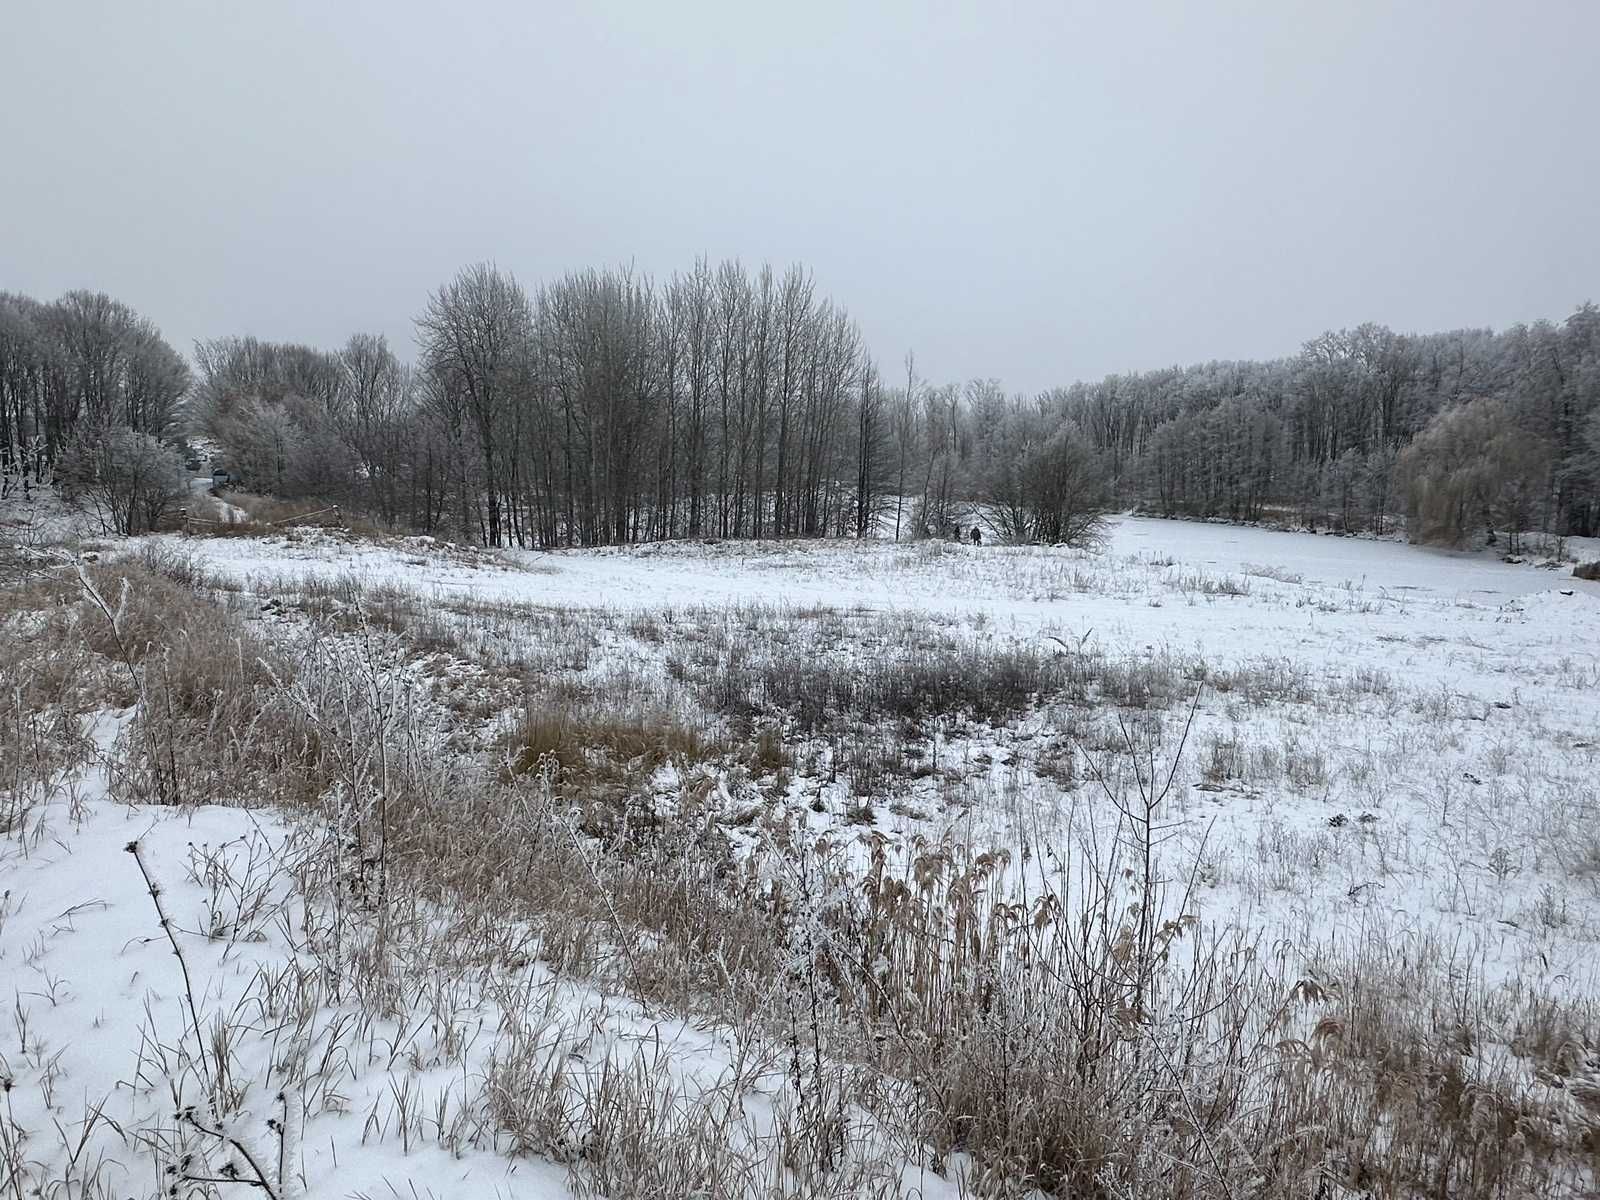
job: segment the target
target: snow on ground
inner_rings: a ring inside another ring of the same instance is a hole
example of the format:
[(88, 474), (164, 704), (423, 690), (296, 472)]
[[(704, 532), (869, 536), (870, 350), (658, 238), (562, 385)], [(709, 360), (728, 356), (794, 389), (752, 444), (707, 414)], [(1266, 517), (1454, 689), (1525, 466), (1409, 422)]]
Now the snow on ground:
[[(581, 1097), (604, 1072), (648, 1063), (649, 1079), (688, 1098), (741, 1082), (741, 1102), (756, 1111), (783, 1092), (782, 1071), (737, 1075), (728, 1038), (555, 976), (536, 962), (490, 986), (460, 980), (466, 1008), (445, 995), (414, 996), (411, 1010), (379, 1015), (371, 1005), (327, 997), (324, 961), (309, 950), (317, 919), (291, 887), (295, 863), (305, 859), (304, 831), (273, 815), (226, 807), (169, 808), (117, 804), (107, 798), (106, 758), (132, 714), (102, 714), (90, 723), (98, 758), (30, 816), (33, 831), (0, 843), (0, 969), (10, 1014), (0, 1044), (5, 1106), (0, 1113), (0, 1186), (39, 1184), (49, 1196), (272, 1195), (282, 1198), (406, 1197), (544, 1200), (570, 1196), (568, 1170), (491, 1132), (493, 1055), (519, 1042), (574, 1080), (564, 1094)], [(940, 1177), (907, 1167), (906, 1185), (931, 1200), (955, 1196)], [(205, 1098), (227, 1096), (227, 1112), (218, 1114)]]
[[(1102, 554), (1027, 547), (842, 542), (678, 542), (552, 553), (476, 551), (418, 540), (381, 546), (306, 532), (281, 539), (182, 540), (203, 566), (264, 596), (311, 578), (352, 578), (437, 600), (633, 612), (757, 606), (923, 613), (990, 636), (1095, 648), (1117, 659), (1165, 658), (1301, 680), (1302, 699), (1261, 702), (1210, 690), (1185, 750), (1185, 783), (1176, 800), (1191, 850), (1203, 850), (1212, 913), (1271, 922), (1302, 936), (1370, 933), (1378, 915), (1415, 937), (1468, 937), (1492, 980), (1531, 971), (1567, 992), (1593, 986), (1593, 939), (1600, 934), (1600, 889), (1572, 878), (1573, 835), (1599, 808), (1593, 782), (1600, 727), (1600, 585), (1551, 569), (1393, 542), (1133, 517), (1118, 519)], [(1019, 789), (1034, 825), (1068, 802), (1030, 777), (1018, 783), (1019, 744), (1049, 738), (1051, 714), (961, 745), (974, 784), (988, 791), (1014, 827)], [(900, 837), (928, 824), (879, 812), (877, 827)], [(912, 785), (912, 811), (938, 811), (932, 781)], [(961, 829), (972, 836), (993, 834), (967, 809)]]
[[(237, 1106), (215, 1128), (239, 1139), (278, 1187), (278, 1145), (268, 1122), (279, 1117), (277, 1037), (289, 1019), (262, 1007), (263, 981), (297, 965), (297, 956), (273, 921), (278, 862), (292, 831), (274, 817), (231, 808), (165, 809), (108, 802), (102, 766), (72, 781), (40, 816), (47, 836), (8, 840), (0, 857), (5, 886), (0, 929), (0, 968), (13, 1016), (0, 1055), (8, 1097), (5, 1136), (23, 1147), (18, 1155), (65, 1195), (164, 1194), (178, 1179), (150, 1180), (149, 1138), (188, 1146), (196, 1156), (186, 1175), (215, 1175), (244, 1160), (215, 1138), (188, 1130), (176, 1114), (203, 1101), (206, 1079), (217, 1074), (215, 1042), (196, 1055), (196, 1025), (208, 1039), (225, 1026), (234, 1042), (230, 1086), (239, 1093)], [(348, 1066), (335, 1102), (302, 1091), (291, 1102), (315, 1115), (291, 1140), (288, 1196), (409, 1195), (483, 1195), (533, 1197), (565, 1195), (562, 1170), (537, 1162), (512, 1163), (496, 1155), (467, 1151), (456, 1157), (432, 1144), (405, 1153), (384, 1138), (365, 1139), (342, 1127), (376, 1113), (382, 1121), (390, 1075), (364, 1064), (337, 1035), (350, 1014), (319, 1013), (313, 1042)], [(132, 847), (136, 843), (184, 954), (176, 958)], [(93, 733), (104, 754), (127, 717), (107, 714)], [(406, 1047), (429, 1053), (429, 1038), (413, 1029)], [(409, 1032), (391, 1025), (390, 1044)], [(173, 1195), (204, 1195), (187, 1185)]]
[(1463, 691), (1492, 703), (1525, 678), (1581, 678), (1600, 669), (1600, 585), (1560, 572), (1396, 543), (1132, 517), (1118, 520), (1105, 554), (991, 546), (831, 542), (678, 542), (554, 553), (438, 551), (430, 538), (383, 546), (304, 533), (271, 539), (186, 540), (178, 543), (211, 570), (264, 594), (302, 579), (351, 577), (368, 585), (390, 585), (437, 599), (636, 610), (738, 605), (813, 606), (937, 613), (957, 620), (979, 616), (1021, 636), (1047, 632), (1075, 641), (1087, 635), (1125, 652), (1160, 645), (1222, 665), (1268, 656), (1345, 669), (1361, 664)]
[[(988, 639), (1093, 649), (1116, 661), (1178, 660), (1187, 678), (1208, 678), (1167, 815), (1179, 828), (1172, 861), (1194, 867), (1202, 920), (1264, 932), (1313, 966), (1330, 943), (1401, 955), (1437, 945), (1468, 985), (1595, 1001), (1600, 930), (1600, 762), (1600, 586), (1557, 571), (1394, 543), (1125, 517), (1101, 554), (990, 545), (696, 542), (556, 553), (484, 552), (415, 538), (380, 544), (309, 530), (271, 538), (152, 538), (263, 601), (291, 594), (307, 580), (355, 580), (454, 607), (470, 603), (628, 614), (788, 607), (921, 615)], [(183, 813), (111, 805), (93, 771), (53, 802), (50, 834), (1, 859), (0, 968), (18, 1014), (0, 1066), (14, 1081), (15, 1127), (31, 1130), (41, 1160), (68, 1154), (44, 1109), (52, 1086), (67, 1087), (125, 1127), (170, 1125), (178, 1100), (149, 1063), (157, 1045), (177, 1059), (187, 1037), (183, 979), (127, 843), (139, 839), (186, 945), (203, 1026), (257, 994), (263, 974), (301, 959), (284, 930), (222, 917), (227, 936), (203, 936), (228, 900), (195, 864), (221, 846), (236, 866), (292, 840), (294, 830), (270, 816), (209, 807)], [(1041, 776), (1038, 758), (1070, 714), (1048, 705), (1002, 728), (942, 728), (933, 735), (945, 774), (903, 781), (897, 803), (876, 806), (865, 823), (903, 845), (921, 833), (1019, 841), (1042, 848), (1106, 823), (1106, 805), (1090, 784), (1060, 785)], [(449, 1142), (439, 1129), (416, 1145), (373, 1130), (397, 1124), (393, 1077), (369, 1062), (352, 1066), (340, 1101), (305, 1102), (306, 1128), (294, 1147), (307, 1195), (565, 1195), (566, 1172), (535, 1157), (514, 1159)], [(721, 1037), (564, 983), (549, 1036), (580, 1059), (594, 1044), (665, 1047), (677, 1079), (714, 1077), (734, 1056)], [(240, 1042), (243, 1095), (233, 1125), (259, 1135), (273, 1109), (272, 1045), (257, 1020)], [(443, 1078), (426, 1068), (433, 1033), (412, 1033), (424, 1103), (468, 1108), (485, 1062)], [(844, 820), (842, 784), (798, 777), (789, 792), (819, 827)], [(649, 665), (649, 646), (611, 638), (600, 657)], [(1183, 712), (1166, 713), (1161, 753), (1173, 751)], [(315, 1038), (338, 1041), (333, 1008), (317, 1015)], [(369, 1032), (365, 1051), (404, 1039), (398, 1028)], [(940, 808), (954, 777), (963, 794), (960, 810)], [(474, 1017), (492, 1028), (507, 1014), (483, 1010)], [(113, 1141), (96, 1134), (97, 1152), (115, 1158)]]
[(91, 535), (97, 525), (86, 514), (71, 507), (59, 496), (53, 486), (35, 484), (26, 489), (11, 480), (8, 494), (0, 500), (0, 554), (16, 546), (36, 546), (56, 544)]

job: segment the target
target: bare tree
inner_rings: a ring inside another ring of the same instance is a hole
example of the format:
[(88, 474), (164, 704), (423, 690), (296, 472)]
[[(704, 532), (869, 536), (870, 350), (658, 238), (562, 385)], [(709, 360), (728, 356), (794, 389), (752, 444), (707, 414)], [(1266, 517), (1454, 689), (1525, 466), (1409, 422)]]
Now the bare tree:
[(367, 501), (385, 524), (394, 525), (399, 519), (408, 424), (414, 424), (411, 372), (398, 361), (382, 335), (354, 334), (338, 356), (344, 375), (345, 402), (338, 407), (340, 436), (359, 462)]
[(1092, 547), (1104, 540), (1106, 489), (1103, 467), (1075, 427), (1062, 427), (1026, 458), (1023, 472), (1031, 535), (1036, 541), (1080, 547)]
[(857, 407), (856, 440), (856, 469), (854, 515), (854, 532), (857, 538), (865, 538), (875, 530), (884, 490), (883, 478), (887, 464), (889, 430), (884, 396), (875, 363), (868, 357), (860, 370), (860, 396)]
[(481, 459), (487, 515), (484, 537), (490, 546), (503, 544), (503, 429), (510, 409), (528, 393), (533, 312), (526, 293), (512, 276), (485, 262), (463, 269), (456, 277), (433, 293), (423, 314), (416, 320), (425, 367), (436, 375), (443, 387), (460, 389), (476, 433)]
[(120, 399), (121, 421), (132, 429), (161, 438), (172, 436), (179, 423), (181, 401), (189, 389), (191, 378), (188, 364), (159, 334), (149, 322), (139, 321), (130, 329)]
[(907, 474), (911, 452), (916, 441), (918, 410), (914, 352), (908, 351), (905, 359), (906, 373), (906, 388), (892, 403), (893, 436), (897, 449), (897, 460), (894, 537), (897, 542), (901, 539)]

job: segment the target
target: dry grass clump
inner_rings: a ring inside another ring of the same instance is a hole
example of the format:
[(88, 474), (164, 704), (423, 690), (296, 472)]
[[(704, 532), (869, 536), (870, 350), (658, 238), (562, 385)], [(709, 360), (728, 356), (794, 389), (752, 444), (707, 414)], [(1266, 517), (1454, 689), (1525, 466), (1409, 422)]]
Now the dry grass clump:
[(1207, 686), (1217, 693), (1239, 696), (1251, 705), (1261, 705), (1270, 703), (1299, 704), (1310, 703), (1316, 696), (1314, 681), (1305, 667), (1286, 659), (1261, 658), (1250, 663), (1227, 669), (1210, 669), (1205, 674)]
[(110, 665), (108, 699), (117, 706), (138, 705), (123, 770), (113, 781), (114, 793), (126, 800), (168, 804), (201, 802), (249, 805), (292, 802), (320, 791), (326, 782), (319, 734), (285, 700), (281, 690), (296, 672), (282, 651), (260, 639), (239, 616), (206, 596), (207, 582), (183, 556), (145, 554), (142, 558), (86, 567), (80, 574), (79, 622), (85, 646)]
[(1067, 686), (1074, 674), (1066, 657), (1031, 647), (952, 639), (940, 647), (916, 646), (867, 658), (751, 657), (731, 652), (711, 673), (707, 686), (717, 710), (744, 718), (782, 712), (806, 733), (822, 730), (841, 715), (870, 720), (915, 720), (954, 714), (978, 721), (1001, 722)]
[[(1023, 908), (1019, 898), (971, 907), (971, 896), (993, 894), (981, 858), (961, 857), (908, 893), (895, 880), (881, 900), (898, 908), (879, 946), (887, 965), (867, 999), (888, 1012), (871, 1027), (914, 1071), (926, 1090), (922, 1117), (933, 1148), (971, 1152), (1003, 1195), (1018, 1195), (1029, 1183), (1050, 1196), (1318, 1197), (1337, 1184), (1377, 1198), (1576, 1195), (1593, 1166), (1597, 1124), (1585, 1101), (1553, 1103), (1536, 1083), (1533, 1038), (1508, 1060), (1481, 1053), (1469, 1040), (1505, 1027), (1481, 1001), (1454, 1004), (1443, 954), (1298, 979), (1243, 940), (1199, 940), (1185, 923), (1158, 923), (1153, 964), (1141, 985), (1136, 964), (1144, 960), (1122, 911), (1094, 889), (1073, 910), (1047, 890)], [(1595, 1027), (1574, 1028), (1547, 1013), (1535, 1019), (1536, 1027), (1564, 1030), (1561, 1053), (1580, 1063), (1594, 1061)], [(966, 934), (946, 941), (946, 952), (904, 956), (947, 918)], [(1593, 1066), (1569, 1090), (1592, 1095)], [(934, 880), (947, 871), (953, 896)]]
[(1371, 939), (1319, 961), (1315, 997), (1324, 1014), (1309, 1039), (1295, 1039), (1284, 1048), (1311, 1110), (1322, 1114), (1327, 1130), (1317, 1133), (1345, 1185), (1378, 1196), (1550, 1196), (1582, 1194), (1600, 1161), (1600, 1013), (1525, 991), (1519, 984), (1488, 986), (1448, 946), (1397, 944)]
[(642, 791), (662, 768), (672, 767), (680, 787), (711, 768), (755, 778), (779, 774), (794, 763), (780, 730), (770, 724), (756, 729), (746, 741), (690, 725), (656, 708), (622, 713), (581, 706), (555, 707), (546, 693), (531, 690), (525, 698), (523, 715), (516, 728), (496, 742), (508, 777), (541, 776), (563, 797), (614, 800)]
[(336, 575), (308, 574), (271, 599), (276, 607), (291, 605), (314, 621), (340, 632), (355, 633), (376, 629), (402, 637), (412, 655), (419, 656), (436, 653), (454, 653), (462, 648), (462, 635), (451, 623), (448, 616), (410, 591), (391, 584), (372, 584), (351, 573)]
[(1165, 580), (1168, 585), (1191, 599), (1197, 595), (1210, 598), (1218, 596), (1241, 597), (1251, 595), (1250, 573), (1237, 576), (1213, 576), (1201, 571), (1187, 571), (1177, 570), (1169, 573)]
[(1566, 857), (1566, 869), (1573, 875), (1586, 881), (1595, 892), (1600, 894), (1600, 830), (1596, 830), (1592, 818), (1581, 829), (1573, 831), (1571, 837), (1566, 840), (1563, 847)]
[(631, 717), (601, 716), (586, 718), (573, 713), (530, 709), (511, 741), (509, 769), (512, 773), (546, 772), (557, 785), (579, 787), (618, 778), (637, 779), (668, 763), (695, 763), (713, 759), (724, 749), (695, 730), (661, 714), (636, 714)]
[[(1030, 1186), (1055, 1196), (1320, 1196), (1336, 1183), (1405, 1198), (1443, 1178), (1451, 1196), (1541, 1195), (1577, 1177), (1586, 1149), (1578, 1123), (1557, 1138), (1524, 1130), (1525, 1084), (1515, 1072), (1460, 1075), (1459, 1050), (1436, 1036), (1412, 1037), (1394, 1017), (1410, 993), (1449, 996), (1443, 960), (1421, 956), (1440, 977), (1410, 980), (1401, 963), (1368, 964), (1363, 985), (1330, 983), (1340, 972), (1300, 976), (1236, 938), (1199, 939), (1180, 896), (1164, 898), (1155, 864), (1126, 849), (1084, 873), (1054, 867), (1051, 883), (1021, 891), (1003, 855), (939, 844), (897, 864), (879, 848), (865, 889), (829, 846), (813, 844), (790, 828), (769, 830), (763, 850), (739, 865), (714, 838), (655, 830), (644, 840), (578, 854), (580, 883), (540, 917), (553, 931), (581, 909), (599, 916), (609, 934), (569, 961), (619, 968), (633, 993), (750, 1019), (784, 997), (778, 1022), (801, 1049), (795, 1079), (814, 1080), (810, 1046), (833, 1062), (855, 1059), (906, 1085), (879, 1118), (896, 1121), (940, 1163), (956, 1152), (972, 1155), (984, 1194), (1017, 1195)], [(1496, 1013), (1468, 1004), (1455, 1009), (1455, 1023), (1484, 1037), (1501, 1025)], [(1136, 851), (1152, 825), (1132, 819), (1124, 846)], [(1383, 1037), (1361, 1042), (1346, 1035), (1353, 1023)], [(1370, 1160), (1381, 1133), (1391, 1139), (1380, 1165)], [(1593, 1047), (1592, 1030), (1579, 1030), (1572, 1044)]]
[[(639, 818), (653, 821), (655, 812), (648, 805), (650, 780), (661, 768), (671, 766), (684, 779), (698, 766), (733, 761), (735, 748), (660, 713), (594, 714), (529, 705), (518, 728), (504, 740), (505, 769), (512, 776), (533, 774), (544, 777), (559, 795), (582, 802), (590, 811), (639, 809)], [(585, 828), (593, 831), (592, 821), (585, 820)]]
[(0, 835), (23, 831), (31, 810), (63, 780), (70, 769), (85, 760), (92, 749), (82, 718), (96, 708), (105, 684), (104, 664), (85, 648), (77, 613), (68, 603), (66, 581), (51, 575), (0, 589)]
[[(219, 678), (217, 633), (230, 625), (226, 613), (194, 592), (201, 579), (192, 561), (147, 549), (136, 561), (120, 562), (34, 557), (31, 570), (0, 587), (0, 786), (5, 796), (0, 822), (13, 827), (25, 810), (66, 782), (70, 769), (85, 762), (93, 749), (85, 719), (98, 710), (131, 706), (159, 676), (160, 708), (171, 719), (199, 714), (211, 698), (233, 692), (233, 681)], [(156, 722), (154, 705), (140, 708), (138, 737), (148, 733)], [(246, 671), (265, 683), (252, 658)], [(174, 745), (166, 774), (175, 772)]]
[(1252, 1167), (1237, 1150), (1262, 1135), (1250, 1114), (1262, 1098), (1274, 1027), (1286, 1017), (1285, 1005), (1272, 997), (1272, 975), (1234, 943), (1201, 944), (1184, 915), (1142, 922), (1118, 869), (1099, 874), (1081, 897), (1050, 887), (1028, 897), (1005, 885), (1002, 859), (944, 845), (931, 848), (904, 873), (874, 871), (862, 935), (877, 967), (860, 992), (864, 1028), (919, 1086), (921, 1130), (938, 1162), (956, 1151), (974, 1156), (995, 1194), (1018, 1195), (1031, 1186), (1050, 1196), (1227, 1195), (1247, 1179)]
[(7, 620), (21, 614), (38, 614), (56, 610), (71, 600), (76, 593), (76, 584), (66, 563), (30, 556), (18, 563), (16, 572), (0, 576), (0, 620)]

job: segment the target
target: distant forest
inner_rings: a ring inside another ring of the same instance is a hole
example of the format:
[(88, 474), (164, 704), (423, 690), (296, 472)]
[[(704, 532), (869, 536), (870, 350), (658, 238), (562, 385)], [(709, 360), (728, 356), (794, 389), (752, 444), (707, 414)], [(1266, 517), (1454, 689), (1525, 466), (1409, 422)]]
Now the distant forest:
[(53, 480), (71, 495), (136, 475), (143, 499), (116, 509), (119, 529), (154, 525), (181, 496), (185, 440), (204, 437), (253, 492), (341, 504), (388, 527), (504, 546), (587, 545), (674, 537), (915, 536), (944, 533), (976, 512), (994, 535), (1041, 542), (1084, 541), (1105, 508), (1382, 533), (1404, 526), (1413, 539), (1445, 544), (1534, 530), (1558, 536), (1600, 534), (1600, 308), (1587, 303), (1562, 322), (1412, 336), (1371, 324), (1315, 337), (1289, 358), (1165, 368), (1014, 397), (992, 379), (937, 385), (918, 376), (914, 361), (880, 368), (847, 311), (819, 293), (809, 272), (702, 262), (662, 283), (620, 269), (579, 272), (530, 292), (492, 265), (469, 266), (427, 298), (417, 319), (419, 361), (403, 363), (382, 337), (359, 333), (332, 351), (235, 335), (197, 343), (191, 365), (131, 308), (104, 295), (76, 291), (50, 303), (0, 292), (0, 496)]

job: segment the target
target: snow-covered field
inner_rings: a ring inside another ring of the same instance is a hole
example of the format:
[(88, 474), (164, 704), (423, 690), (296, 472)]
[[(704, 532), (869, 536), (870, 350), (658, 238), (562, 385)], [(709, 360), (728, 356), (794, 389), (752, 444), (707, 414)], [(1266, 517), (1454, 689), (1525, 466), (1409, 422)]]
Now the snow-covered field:
[[(1600, 587), (1559, 570), (1375, 541), (1123, 517), (1103, 552), (926, 543), (676, 543), (548, 554), (478, 551), (415, 539), (379, 544), (311, 530), (267, 538), (147, 538), (146, 552), (217, 590), (256, 635), (363, 687), (382, 742), (401, 700), (425, 714), (407, 744), (422, 758), (493, 755), (529, 712), (580, 711), (586, 720), (663, 713), (711, 740), (775, 729), (784, 749), (765, 767), (663, 757), (634, 781), (654, 819), (704, 822), (752, 863), (772, 848), (777, 827), (828, 839), (847, 886), (884, 861), (912, 864), (932, 844), (1004, 853), (995, 888), (1029, 898), (1052, 886), (1081, 890), (1149, 793), (1160, 915), (1195, 920), (1200, 940), (1242, 935), (1310, 995), (1343, 995), (1372, 973), (1407, 982), (1475, 1028), (1459, 1052), (1466, 1077), (1508, 1087), (1542, 1120), (1600, 1126), (1588, 1099), (1600, 1073), (1586, 1038), (1600, 995)], [(805, 1111), (798, 1064), (781, 1037), (561, 969), (549, 954), (462, 968), (460, 997), (440, 994), (453, 973), (394, 967), (382, 998), (339, 991), (319, 912), (335, 894), (310, 885), (318, 833), (300, 814), (235, 807), (130, 805), (118, 753), (126, 708), (85, 717), (94, 750), (33, 805), (14, 799), (0, 871), (0, 974), (15, 1013), (0, 1053), (10, 1111), (0, 1116), (0, 1195), (550, 1196), (647, 1194), (604, 1181), (605, 1155), (549, 1143), (518, 1144), (504, 1110), (508, 1055), (531, 1071), (583, 1077), (558, 1086), (572, 1130), (602, 1128), (599, 1110), (631, 1070), (664, 1117), (631, 1144), (657, 1156), (695, 1131), (744, 1165), (702, 1168), (753, 1181)], [(840, 697), (888, 657), (982, 663), (1017, 652), (1048, 678), (1071, 676), (1071, 694), (1037, 693), (989, 716), (910, 705), (910, 715), (850, 711)], [(897, 1165), (895, 1176), (781, 1169), (749, 1195), (958, 1195), (961, 1156), (934, 1161), (899, 1142), (863, 1100), (860, 1143)], [(1520, 1041), (1549, 1006), (1562, 1006), (1569, 1049), (1538, 1053)], [(832, 701), (815, 712), (778, 702), (787, 676), (830, 680)], [(448, 896), (433, 895), (411, 927), (449, 926)], [(601, 849), (571, 825), (580, 867)], [(1575, 1195), (1594, 1181), (1580, 1172), (1554, 1180)], [(1315, 1016), (1282, 1034), (1307, 1046)]]
[[(1193, 832), (1207, 830), (1208, 871), (1222, 912), (1259, 903), (1293, 917), (1296, 934), (1384, 912), (1418, 932), (1460, 939), (1489, 972), (1554, 988), (1592, 988), (1600, 914), (1600, 875), (1574, 890), (1564, 865), (1597, 812), (1595, 769), (1600, 760), (1600, 585), (1554, 570), (1407, 544), (1143, 518), (1119, 519), (1104, 554), (936, 543), (673, 543), (548, 554), (397, 549), (311, 537), (298, 543), (244, 539), (184, 542), (203, 565), (263, 596), (289, 592), (308, 576), (402, 589), (443, 607), (460, 600), (623, 614), (709, 608), (826, 606), (858, 614), (918, 615), (948, 627), (1054, 648), (1095, 649), (1114, 659), (1169, 659), (1192, 675), (1260, 675), (1274, 699), (1259, 703), (1231, 691), (1203, 690), (1175, 801)], [(1052, 733), (1048, 714), (967, 740), (966, 753), (1025, 758), (1012, 744)], [(622, 640), (614, 652), (632, 660), (649, 650)], [(1034, 806), (1055, 807), (1057, 797), (1032, 796)]]

